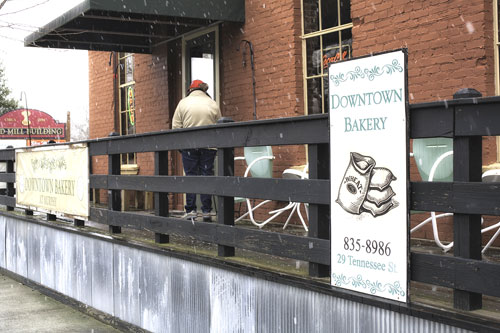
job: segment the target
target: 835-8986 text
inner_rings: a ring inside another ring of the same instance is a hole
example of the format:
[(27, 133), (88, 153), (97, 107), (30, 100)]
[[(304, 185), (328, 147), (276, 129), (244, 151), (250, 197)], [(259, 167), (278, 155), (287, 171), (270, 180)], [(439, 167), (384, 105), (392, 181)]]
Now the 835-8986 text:
[(355, 239), (351, 237), (344, 237), (344, 250), (351, 251), (359, 252), (360, 251), (364, 251), (369, 254), (377, 254), (383, 256), (390, 256), (391, 254), (390, 242), (386, 243), (382, 241), (372, 240), (368, 239), (363, 242), (361, 239)]

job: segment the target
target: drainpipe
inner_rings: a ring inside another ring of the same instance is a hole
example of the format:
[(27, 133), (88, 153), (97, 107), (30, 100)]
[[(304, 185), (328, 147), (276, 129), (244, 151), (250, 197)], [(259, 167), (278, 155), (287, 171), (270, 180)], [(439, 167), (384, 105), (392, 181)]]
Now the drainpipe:
[(239, 47), (237, 49), (238, 53), (240, 51), (240, 47), (242, 43), (245, 43), (244, 47), (242, 51), (242, 61), (243, 67), (246, 67), (246, 48), (248, 47), (250, 50), (250, 58), (252, 75), (253, 95), (253, 119), (257, 121), (256, 106), (257, 108), (256, 90), (255, 92), (256, 87), (255, 74), (254, 59), (254, 55), (253, 46), (251, 42), (247, 40), (241, 40)]

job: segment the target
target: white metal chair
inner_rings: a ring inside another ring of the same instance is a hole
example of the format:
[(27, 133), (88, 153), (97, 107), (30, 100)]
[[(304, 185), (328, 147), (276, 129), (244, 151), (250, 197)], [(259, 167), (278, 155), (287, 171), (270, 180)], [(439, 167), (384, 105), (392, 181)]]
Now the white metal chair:
[[(291, 211), (283, 227), (283, 231), (286, 228), (292, 217), (295, 212), (296, 212), (305, 230), (308, 231), (308, 227), (303, 218), (300, 210), (302, 202), (289, 202), (289, 204), (283, 208), (271, 211), (269, 214), (276, 214), (276, 216), (288, 210), (292, 210)], [(308, 179), (308, 167), (306, 164), (303, 169), (299, 170), (291, 168), (283, 170), (282, 178), (287, 179)], [(309, 220), (308, 209), (307, 204), (304, 204), (306, 215)]]
[[(244, 175), (244, 177), (248, 177), (250, 173), (251, 177), (272, 178), (273, 165), (273, 161), (275, 158), (272, 153), (272, 148), (269, 146), (262, 146), (258, 147), (244, 147), (244, 157), (235, 157), (235, 160), (245, 160), (247, 165)], [(247, 206), (247, 212), (242, 215), (234, 221), (237, 222), (248, 216), (253, 224), (261, 228), (270, 221), (274, 219), (274, 216), (262, 222), (258, 222), (254, 219), (253, 212), (258, 208), (271, 201), (272, 200), (266, 200), (253, 207), (249, 198), (235, 197), (233, 202), (237, 203), (246, 202)]]
[[(269, 146), (264, 146), (260, 147), (244, 147), (244, 157), (235, 157), (235, 160), (245, 160), (247, 164), (247, 167), (244, 174), (244, 178), (250, 176), (255, 177), (272, 178), (273, 162), (275, 158), (272, 153), (272, 148)], [(284, 230), (286, 228), (294, 212), (296, 211), (306, 231), (308, 230), (307, 226), (301, 214), (300, 209), (301, 203), (290, 202), (285, 207), (268, 212), (272, 215), (264, 221), (260, 222), (256, 221), (254, 215), (254, 211), (272, 200), (265, 200), (254, 206), (252, 206), (251, 200), (247, 198), (235, 197), (233, 202), (237, 203), (246, 202), (247, 206), (247, 212), (242, 215), (234, 221), (237, 222), (248, 216), (251, 222), (260, 228), (264, 226), (275, 219), (284, 212), (288, 210), (292, 210), (283, 228)], [(283, 173), (283, 178), (290, 178), (303, 179), (307, 178), (307, 166), (304, 170), (286, 169)]]
[[(452, 160), (447, 158), (453, 156), (452, 139), (435, 138), (437, 139), (414, 139), (414, 151), (413, 156), (415, 157), (419, 171), (423, 179), (425, 175), (428, 175), (428, 181), (438, 180), (441, 181), (451, 181), (453, 177)], [(440, 241), (438, 233), (437, 219), (449, 216), (453, 216), (453, 213), (445, 213), (436, 215), (436, 212), (431, 212), (431, 216), (410, 230), (411, 233), (417, 231), (429, 222), (432, 222), (433, 233), (434, 239), (437, 245), (442, 248), (445, 252), (450, 250), (454, 245), (453, 241), (446, 245)], [(500, 221), (492, 225), (481, 229), (481, 234), (489, 231), (498, 228), (496, 232), (482, 249), (481, 253), (485, 253), (500, 234)], [(482, 182), (500, 182), (500, 169), (494, 169), (483, 173), (482, 178)], [(428, 158), (432, 159), (436, 155), (436, 151), (440, 154), (434, 162), (428, 173), (426, 171), (425, 162), (419, 159), (424, 158)], [(434, 149), (434, 154), (427, 154), (432, 156), (424, 157), (427, 153), (423, 152), (427, 149)], [(481, 217), (481, 226), (484, 221)]]
[[(447, 157), (453, 156), (453, 143), (452, 139), (442, 138), (432, 138), (428, 139), (413, 139), (413, 156), (416, 162), (418, 170), (423, 179), (427, 179), (429, 182), (434, 181), (452, 181), (453, 177), (453, 160)], [(431, 212), (431, 216), (410, 230), (410, 233), (417, 231), (429, 222), (432, 222), (433, 235), (435, 243), (446, 252), (450, 250), (453, 246), (453, 242), (445, 245), (440, 240), (438, 232), (437, 219), (453, 215), (453, 213), (445, 213), (436, 215), (436, 212)]]
[[(488, 227), (482, 229), (481, 232), (482, 233), (498, 228), (496, 232), (487, 243), (482, 250), (482, 253), (485, 253), (487, 250), (493, 243), (500, 234), (500, 221)], [(498, 169), (492, 169), (494, 170), (489, 170), (483, 173), (482, 177), (482, 181), (485, 182), (500, 182), (500, 170)]]

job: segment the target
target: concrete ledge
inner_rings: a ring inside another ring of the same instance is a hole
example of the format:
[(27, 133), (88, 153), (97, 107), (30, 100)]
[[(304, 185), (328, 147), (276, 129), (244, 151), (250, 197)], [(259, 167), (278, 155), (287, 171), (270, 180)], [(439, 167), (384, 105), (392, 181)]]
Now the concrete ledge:
[(475, 330), (488, 329), (488, 322), (470, 322), (469, 317), (433, 309), (390, 302), (385, 302), (369, 297), (364, 298), (352, 293), (339, 292), (324, 284), (304, 279), (291, 277), (216, 260), (118, 241), (109, 236), (85, 233), (73, 227), (55, 225), (5, 213), (0, 215), (0, 267), (112, 316), (141, 328), (155, 332), (232, 332), (236, 331), (303, 332), (337, 331), (342, 332), (449, 332), (467, 332), (463, 329), (454, 328), (449, 325)]

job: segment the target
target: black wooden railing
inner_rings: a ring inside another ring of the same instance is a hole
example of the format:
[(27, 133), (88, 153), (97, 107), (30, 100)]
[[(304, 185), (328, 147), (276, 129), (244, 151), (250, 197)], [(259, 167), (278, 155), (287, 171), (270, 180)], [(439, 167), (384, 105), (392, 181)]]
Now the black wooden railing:
[[(91, 220), (109, 225), (111, 232), (119, 232), (121, 227), (154, 231), (158, 242), (167, 242), (169, 234), (187, 235), (202, 241), (217, 244), (219, 256), (233, 256), (236, 248), (311, 262), (311, 274), (315, 276), (327, 276), (330, 262), (329, 222), (328, 218), (329, 190), (328, 119), (324, 116), (313, 116), (238, 123), (229, 123), (192, 129), (176, 130), (131, 136), (107, 138), (102, 140), (88, 142), (90, 156), (108, 155), (109, 175), (91, 175), (90, 188), (109, 190), (108, 209), (92, 208), (90, 214)], [(309, 144), (310, 179), (306, 181), (290, 179), (274, 179), (234, 177), (234, 147), (270, 145), (276, 146)], [(234, 200), (236, 196), (250, 198), (270, 199), (281, 201), (306, 202), (310, 204), (310, 237), (304, 237), (234, 226)], [(181, 149), (202, 148), (218, 147), (218, 176), (203, 177), (169, 176), (167, 165), (169, 152)], [(169, 216), (167, 193), (191, 193), (210, 194), (218, 197), (217, 222), (213, 224), (187, 221)], [(120, 176), (120, 154), (155, 152), (155, 176)], [(155, 193), (155, 216), (120, 211), (121, 207), (120, 190), (150, 191)]]
[[(321, 277), (329, 276), (330, 258), (330, 232), (329, 131), (327, 114), (313, 116), (224, 124), (199, 128), (167, 131), (130, 136), (113, 137), (87, 141), (90, 156), (108, 156), (109, 175), (90, 175), (90, 187), (94, 189), (108, 189), (108, 208), (91, 208), (90, 220), (109, 225), (111, 232), (120, 232), (122, 227), (153, 231), (157, 242), (168, 242), (170, 234), (187, 235), (201, 241), (218, 244), (218, 256), (233, 256), (237, 248), (309, 262), (310, 276)], [(481, 183), (481, 137), (500, 135), (500, 98), (472, 98), (414, 105), (410, 107), (410, 138), (449, 137), (454, 141), (454, 182), (411, 182), (411, 210), (449, 212), (454, 213), (454, 256), (418, 253), (410, 253), (411, 280), (455, 289), (455, 307), (469, 310), (481, 308), (481, 294), (500, 297), (500, 264), (481, 261), (480, 215), (500, 215), (500, 183)], [(244, 178), (234, 176), (234, 147), (270, 145), (276, 146), (308, 144), (309, 180)], [(309, 203), (309, 232), (307, 237), (259, 230), (234, 225), (234, 200), (235, 196)], [(196, 177), (168, 175), (168, 156), (174, 150), (207, 147), (218, 147), (218, 176)], [(211, 194), (218, 197), (217, 223), (191, 222), (170, 216), (167, 193), (187, 193)], [(120, 153), (155, 152), (155, 176), (120, 175)], [(155, 215), (121, 211), (120, 190), (150, 191), (155, 193)], [(7, 161), (7, 173), (0, 174), (0, 181), (8, 183), (6, 195), (0, 197), (0, 202), (10, 210), (15, 206), (14, 191), (14, 149), (0, 151), (0, 161)]]

